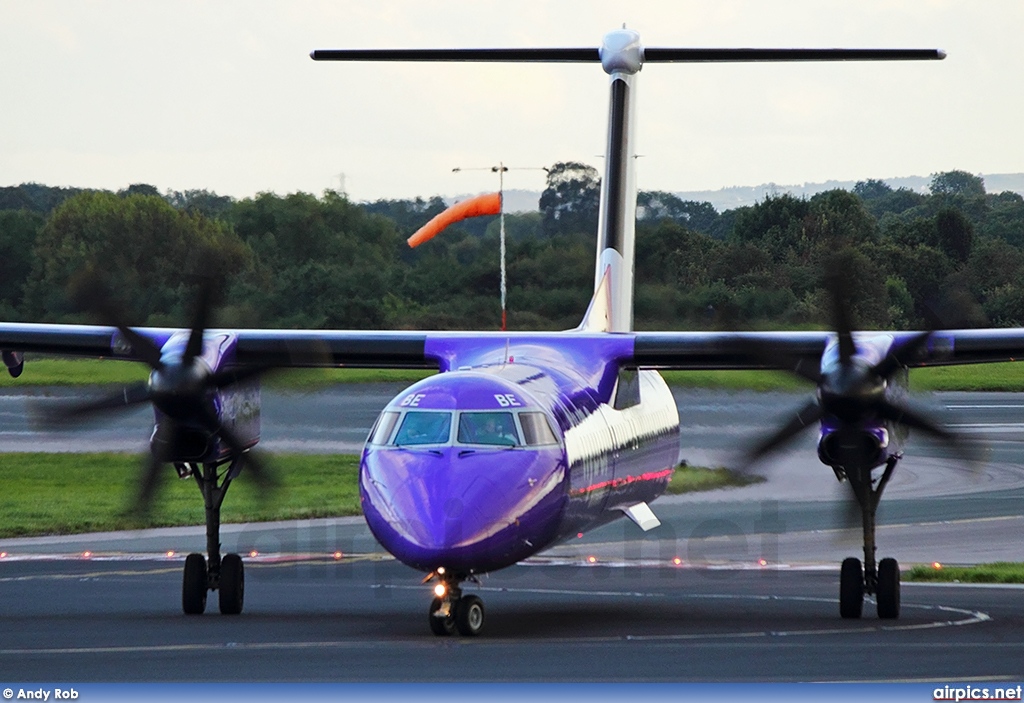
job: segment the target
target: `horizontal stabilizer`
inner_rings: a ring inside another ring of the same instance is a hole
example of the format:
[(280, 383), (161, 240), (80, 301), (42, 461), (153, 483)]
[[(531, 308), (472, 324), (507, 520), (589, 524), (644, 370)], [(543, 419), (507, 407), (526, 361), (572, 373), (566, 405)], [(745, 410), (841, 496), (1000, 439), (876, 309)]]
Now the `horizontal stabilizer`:
[(491, 62), (600, 62), (600, 51), (596, 48), (526, 48), (496, 49), (488, 48), (476, 49), (367, 49), (315, 50), (310, 53), (311, 59), (319, 61), (384, 61), (429, 62), (458, 61)]
[(767, 62), (790, 61), (868, 61), (909, 60), (943, 60), (946, 55), (944, 51), (932, 49), (807, 49), (785, 48), (781, 49), (735, 48), (716, 49), (712, 48), (656, 48), (651, 47), (643, 49), (643, 62)]
[(659, 519), (655, 515), (647, 503), (641, 502), (631, 506), (619, 508), (644, 531), (648, 531), (657, 527), (661, 524)]
[[(945, 59), (945, 51), (934, 49), (757, 48), (670, 48), (648, 47), (642, 50), (642, 62), (702, 63), (719, 62), (839, 61), (938, 60)], [(602, 61), (602, 51), (597, 48), (451, 48), (445, 49), (321, 49), (312, 51), (309, 56), (316, 61), (384, 61), (407, 62), (444, 62), (449, 61), (571, 63), (598, 62)]]

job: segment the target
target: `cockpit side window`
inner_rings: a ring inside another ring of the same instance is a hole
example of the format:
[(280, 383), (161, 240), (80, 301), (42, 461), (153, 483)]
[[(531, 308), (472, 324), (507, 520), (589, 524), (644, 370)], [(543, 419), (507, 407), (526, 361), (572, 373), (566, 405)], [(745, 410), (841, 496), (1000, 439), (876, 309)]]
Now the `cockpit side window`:
[(538, 412), (523, 412), (519, 414), (519, 418), (526, 444), (530, 446), (557, 444), (558, 441), (545, 414)]
[(460, 415), (458, 430), (458, 442), (462, 444), (475, 444), (509, 446), (516, 446), (520, 444), (512, 412), (465, 412)]
[(384, 445), (388, 443), (399, 417), (399, 413), (387, 411), (381, 414), (371, 434), (370, 439), (370, 444)]
[(417, 411), (406, 413), (394, 441), (395, 445), (446, 444), (449, 440), (451, 425), (451, 412), (433, 412)]

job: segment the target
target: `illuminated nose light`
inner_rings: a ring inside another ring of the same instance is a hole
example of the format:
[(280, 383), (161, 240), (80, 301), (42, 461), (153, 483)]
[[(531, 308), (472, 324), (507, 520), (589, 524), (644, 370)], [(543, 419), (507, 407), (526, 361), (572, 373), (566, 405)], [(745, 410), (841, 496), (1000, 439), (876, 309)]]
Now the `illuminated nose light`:
[(175, 556), (175, 552), (172, 550), (168, 550), (165, 555), (167, 558), (171, 558)]
[(336, 560), (341, 560), (344, 554), (340, 551), (335, 551), (333, 554), (333, 558)]
[(938, 563), (937, 561), (932, 563), (932, 567), (937, 570), (943, 569), (943, 565), (939, 562)]
[(592, 555), (587, 557), (587, 562), (591, 564), (595, 564), (597, 561), (597, 557)]
[(251, 550), (248, 555), (250, 558), (254, 558), (258, 556), (259, 554), (257, 550)]
[(82, 557), (87, 559), (92, 557), (92, 552), (90, 551), (85, 551), (82, 553)]
[(678, 557), (677, 557), (672, 560), (672, 563), (677, 566), (683, 565), (682, 564), (682, 559)]
[(441, 583), (436, 585), (433, 590), (435, 595), (439, 598), (443, 598), (446, 593), (446, 588), (445, 584)]

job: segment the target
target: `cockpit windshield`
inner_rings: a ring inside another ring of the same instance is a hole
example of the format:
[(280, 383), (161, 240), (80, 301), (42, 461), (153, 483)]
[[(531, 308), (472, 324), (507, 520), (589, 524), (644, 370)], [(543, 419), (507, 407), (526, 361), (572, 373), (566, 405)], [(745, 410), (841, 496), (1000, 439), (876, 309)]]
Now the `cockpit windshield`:
[(406, 412), (393, 443), (399, 446), (429, 444), (446, 444), (449, 440), (452, 416), (450, 412), (423, 412)]
[[(417, 410), (402, 411), (389, 410), (382, 413), (370, 433), (368, 442), (373, 445), (394, 446), (459, 444), (507, 447), (531, 447), (559, 444), (558, 439), (545, 413), (530, 410), (512, 411), (431, 411)], [(451, 436), (452, 424), (458, 425), (454, 442)]]
[(458, 443), (463, 444), (474, 444), (516, 446), (520, 444), (512, 412), (463, 412), (460, 416), (458, 430)]

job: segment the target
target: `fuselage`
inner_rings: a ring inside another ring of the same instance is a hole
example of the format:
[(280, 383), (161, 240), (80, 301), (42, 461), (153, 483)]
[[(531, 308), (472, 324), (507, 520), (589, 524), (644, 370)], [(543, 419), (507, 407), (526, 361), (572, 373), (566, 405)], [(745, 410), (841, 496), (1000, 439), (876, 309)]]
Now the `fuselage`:
[(657, 498), (666, 488), (679, 455), (678, 415), (672, 395), (660, 375), (652, 371), (622, 371), (603, 355), (630, 339), (605, 335), (606, 343), (591, 347), (588, 340), (508, 341), (497, 348), (448, 350), (460, 362), (473, 358), (484, 363), (463, 364), (413, 385), (390, 402), (379, 418), (363, 451), (360, 472), (361, 501), (368, 525), (379, 542), (402, 562), (429, 573), (439, 568), (469, 576), (509, 566), (551, 545), (621, 516), (625, 508)]

